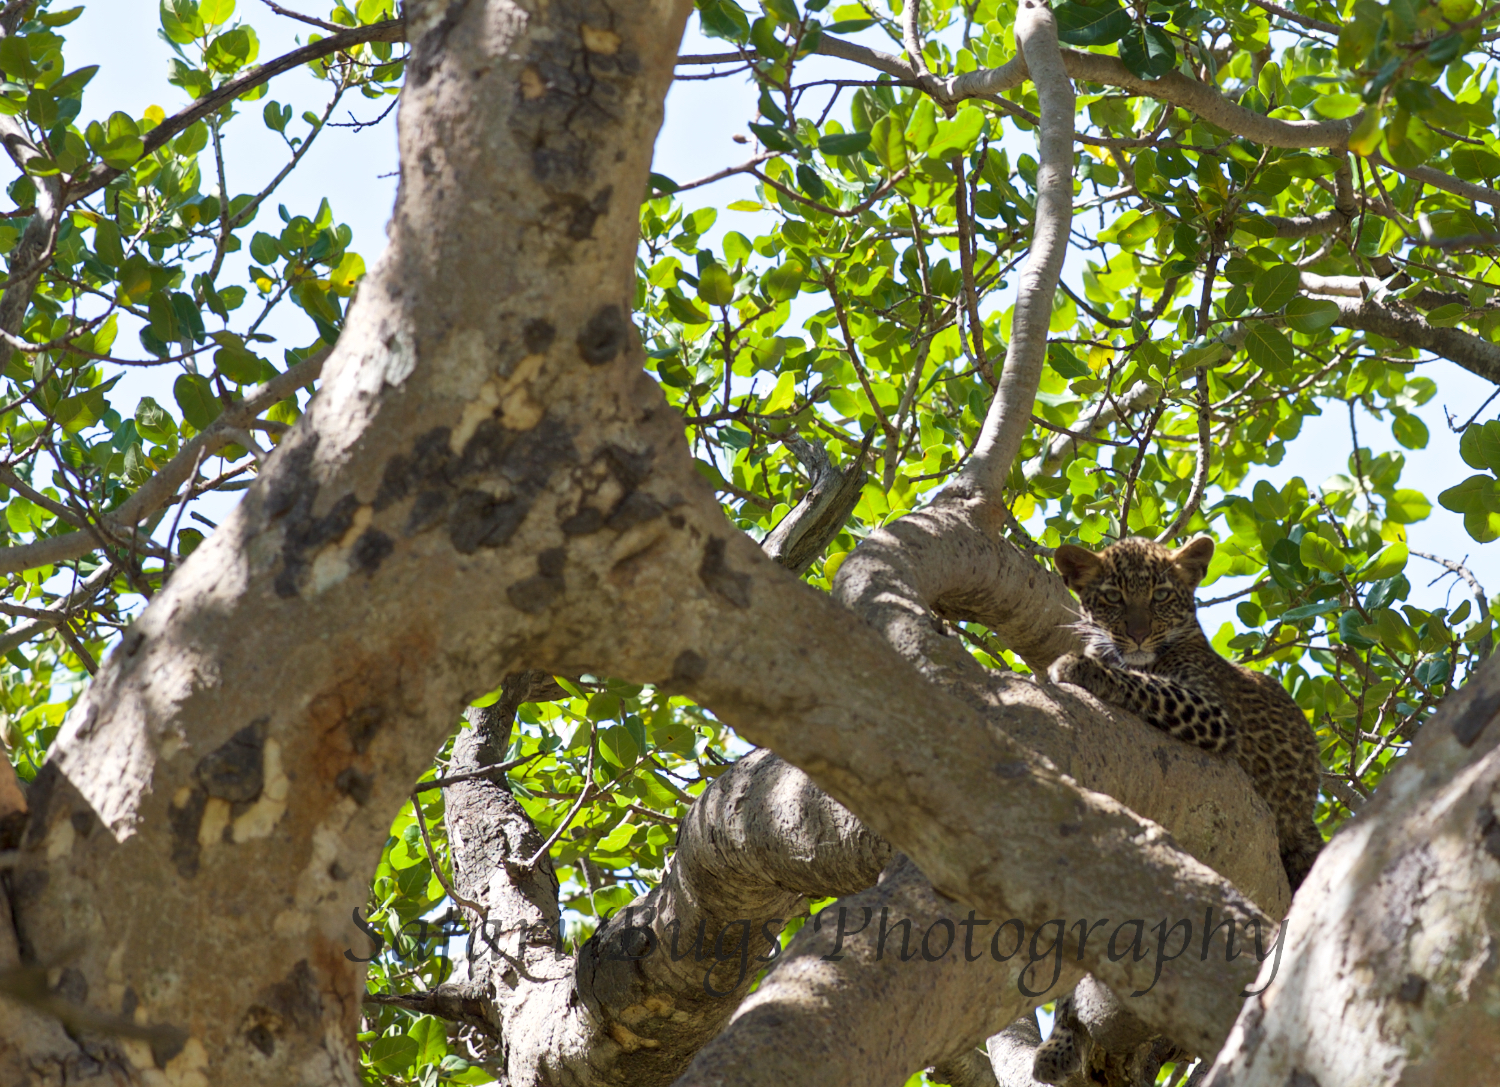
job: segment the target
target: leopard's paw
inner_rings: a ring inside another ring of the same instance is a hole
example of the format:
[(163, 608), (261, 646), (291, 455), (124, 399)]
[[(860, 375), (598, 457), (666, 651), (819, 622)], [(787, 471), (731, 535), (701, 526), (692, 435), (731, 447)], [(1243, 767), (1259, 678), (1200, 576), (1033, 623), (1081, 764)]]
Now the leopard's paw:
[(1091, 681), (1099, 669), (1099, 665), (1089, 658), (1076, 654), (1069, 654), (1055, 660), (1049, 668), (1049, 678), (1055, 684), (1068, 683), (1092, 690)]

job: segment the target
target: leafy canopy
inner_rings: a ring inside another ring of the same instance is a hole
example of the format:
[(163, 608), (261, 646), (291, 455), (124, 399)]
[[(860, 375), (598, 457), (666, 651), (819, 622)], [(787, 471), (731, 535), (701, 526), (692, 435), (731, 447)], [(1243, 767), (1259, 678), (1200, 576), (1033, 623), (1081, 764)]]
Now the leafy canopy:
[[(1035, 425), (1007, 482), (1017, 544), (1037, 554), (1068, 540), (1097, 547), (1123, 534), (1212, 534), (1220, 541), (1204, 596), (1219, 577), (1251, 578), (1213, 644), (1281, 680), (1316, 727), (1330, 778), (1320, 815), (1331, 830), (1374, 786), (1442, 699), (1492, 647), (1494, 618), (1483, 593), (1434, 609), (1409, 603), (1416, 564), (1405, 534), (1440, 502), (1482, 544), (1500, 536), (1500, 421), (1468, 420), (1460, 449), (1471, 474), (1434, 496), (1402, 485), (1403, 452), (1426, 447), (1431, 352), (1492, 347), (1500, 330), (1496, 261), (1495, 14), (1471, 0), (1293, 0), (1285, 17), (1251, 4), (1059, 0), (1053, 7), (1066, 45), (1117, 59), (1135, 81), (1177, 73), (1272, 121), (1348, 121), (1348, 149), (1260, 144), (1150, 92), (1078, 80), (1074, 225), (1068, 282), (1057, 292)], [(83, 9), (27, 4), (0, 45), (0, 112), (25, 135), (0, 232), (11, 284), (41, 272), (7, 345), (0, 484), (10, 554), (0, 699), (11, 758), (30, 779), (94, 662), (202, 535), (174, 488), (129, 526), (113, 519), (250, 388), (276, 380), (336, 340), (364, 263), (328, 199), (313, 209), (274, 208), (279, 180), (244, 193), (223, 168), (222, 146), (250, 123), (278, 132), (294, 169), (347, 93), (383, 100), (400, 88), (405, 46), (372, 36), (312, 60), (328, 98), (300, 114), (257, 83), (223, 92), (262, 58), (258, 34), (231, 0), (161, 0), (159, 15), (178, 99), (214, 103), (189, 123), (154, 106), (139, 118), (84, 99), (94, 69), (66, 66), (66, 28)], [(755, 81), (759, 116), (746, 119), (756, 199), (716, 207), (713, 189), (656, 174), (642, 211), (636, 302), (650, 370), (684, 418), (699, 467), (738, 526), (760, 538), (790, 512), (808, 484), (784, 437), (817, 441), (844, 467), (863, 457), (870, 474), (851, 519), (806, 577), (821, 590), (868, 531), (924, 503), (962, 467), (984, 417), (1009, 336), (1008, 293), (1035, 219), (1037, 97), (1029, 85), (952, 101), (881, 69), (825, 55), (839, 38), (902, 52), (898, 5), (699, 0), (700, 28), (735, 54), (728, 77)], [(742, 747), (708, 712), (651, 688), (588, 676), (562, 678), (565, 697), (521, 707), (510, 742), (515, 793), (553, 849), (573, 942), (659, 878), (685, 807)], [(398, 816), (371, 890), (372, 991), (429, 989), (452, 972), (446, 937), (463, 927), (442, 880), (449, 867), (440, 789), (426, 790)], [(365, 1020), (371, 1083), (489, 1082), (438, 1021), (387, 1007)], [(1013, 58), (1014, 0), (934, 0), (920, 12), (926, 69), (944, 78), (999, 67)], [(192, 469), (191, 496), (242, 487), (301, 409), (293, 386)], [(1345, 464), (1312, 464), (1280, 488), (1266, 480), (1310, 416), (1357, 409), (1391, 431), (1354, 440)], [(330, 26), (368, 30), (395, 16), (394, 0), (359, 0), (329, 11)], [(115, 389), (127, 367), (146, 367), (160, 384), (127, 415)], [(981, 662), (1025, 670), (988, 630), (962, 630)], [(302, 338), (280, 344), (264, 329), (289, 301)], [(61, 560), (39, 548), (80, 531), (97, 534)], [(1360, 308), (1404, 314), (1407, 325), (1372, 327)], [(36, 228), (60, 200), (54, 231)]]

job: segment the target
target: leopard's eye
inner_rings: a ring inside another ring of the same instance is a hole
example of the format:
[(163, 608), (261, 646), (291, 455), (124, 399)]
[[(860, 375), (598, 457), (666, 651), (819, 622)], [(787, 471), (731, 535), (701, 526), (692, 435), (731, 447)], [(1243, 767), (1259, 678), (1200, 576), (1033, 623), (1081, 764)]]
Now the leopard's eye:
[(1118, 604), (1122, 602), (1123, 597), (1119, 590), (1112, 588), (1107, 588), (1102, 591), (1103, 599), (1112, 604)]
[(1152, 597), (1153, 601), (1160, 603), (1168, 600), (1172, 594), (1170, 589), (1166, 587), (1162, 587), (1155, 590)]

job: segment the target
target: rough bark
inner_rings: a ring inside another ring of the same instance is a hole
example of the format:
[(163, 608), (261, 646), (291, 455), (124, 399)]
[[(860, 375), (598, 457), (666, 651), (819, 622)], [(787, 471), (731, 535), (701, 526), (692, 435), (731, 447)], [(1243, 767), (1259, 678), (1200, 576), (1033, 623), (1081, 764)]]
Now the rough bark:
[[(771, 952), (765, 934), (806, 911), (808, 899), (845, 893), (872, 883), (891, 850), (803, 775), (765, 750), (741, 759), (706, 789), (681, 827), (672, 865), (660, 885), (608, 921), (574, 958), (557, 947), (557, 889), (547, 864), (528, 871), (523, 864), (542, 843), (523, 811), (500, 783), (469, 781), (446, 790), (461, 894), (487, 907), (487, 919), (471, 945), (467, 980), (445, 987), (452, 993), (480, 993), (478, 1005), (496, 1037), (503, 1038), (503, 1067), (512, 1085), (669, 1084), (704, 1043), (718, 1032)], [(456, 752), (466, 768), (482, 765), (480, 737), (466, 733)]]
[(1329, 843), (1292, 907), (1281, 969), (1264, 994), (1250, 999), (1205, 1083), (1212, 1087), (1455, 1084), (1492, 1083), (1500, 1071), (1500, 1032), (1495, 1029), (1500, 987), (1494, 944), (1500, 925), (1500, 722), (1500, 662), (1492, 658), (1434, 716), (1361, 814)]
[[(105, 1023), (124, 1018), (153, 1034), (68, 1036), (57, 1022), (6, 1022), (6, 1059), (17, 1083), (157, 1076), (173, 1084), (358, 1083), (353, 1044), (364, 972), (342, 954), (392, 817), (464, 702), (516, 668), (605, 672), (686, 692), (780, 755), (921, 868), (934, 890), (994, 918), (1022, 918), (1030, 930), (1052, 917), (1200, 918), (1206, 908), (1264, 922), (1277, 892), (1247, 872), (1237, 888), (1121, 802), (1091, 791), (1025, 741), (1101, 708), (1017, 677), (986, 677), (932, 626), (930, 612), (991, 622), (1025, 658), (1043, 663), (1068, 643), (1049, 619), (1064, 609), (1055, 581), (998, 544), (987, 514), (948, 508), (902, 522), (843, 564), (841, 595), (874, 629), (794, 579), (729, 526), (691, 464), (678, 420), (648, 378), (629, 319), (637, 207), (687, 2), (659, 0), (616, 11), (595, 0), (558, 0), (534, 12), (504, 1), (409, 5), (410, 66), (401, 111), (402, 184), (387, 254), (362, 286), (318, 397), (230, 518), (179, 570), (130, 631), (70, 718), (30, 796), (31, 824), (11, 881), (19, 962), (56, 971), (61, 994)], [(648, 1063), (647, 1030), (688, 1030), (645, 1003), (657, 986), (602, 958), (586, 983), (606, 1026), (549, 1015), (545, 984), (526, 987), (536, 1007), (529, 1061)], [(1249, 974), (1243, 961), (1180, 962), (1139, 1000), (1141, 1017), (1204, 1052), (1219, 1045)], [(545, 870), (518, 885), (486, 883), (487, 908), (546, 923)], [(1080, 963), (1120, 992), (1150, 987), (1152, 963), (1106, 961), (1093, 945)], [(457, 846), (477, 866), (527, 843), (471, 829)], [(622, 1052), (580, 1051), (582, 1031), (603, 1029)], [(793, 902), (823, 884), (777, 889)]]

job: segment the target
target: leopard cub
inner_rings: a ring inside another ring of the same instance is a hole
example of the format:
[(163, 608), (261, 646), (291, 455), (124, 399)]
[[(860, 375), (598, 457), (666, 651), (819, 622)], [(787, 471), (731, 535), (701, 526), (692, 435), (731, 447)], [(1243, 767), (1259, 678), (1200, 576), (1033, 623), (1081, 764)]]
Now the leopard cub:
[(1213, 649), (1198, 623), (1194, 593), (1213, 555), (1214, 540), (1201, 536), (1174, 552), (1142, 537), (1125, 539), (1097, 553), (1069, 544), (1056, 549), (1054, 565), (1083, 606), (1080, 630), (1086, 643), (1085, 655), (1060, 657), (1049, 670), (1053, 682), (1075, 684), (1136, 714), (1149, 725), (1202, 748), (1228, 755), (1240, 764), (1275, 816), (1281, 858), (1293, 891), (1301, 884), (1324, 842), (1313, 818), (1321, 774), (1317, 740), (1301, 709), (1274, 678), (1227, 661)]
[[(1083, 607), (1078, 628), (1086, 643), (1085, 655), (1064, 655), (1048, 671), (1053, 682), (1074, 684), (1132, 712), (1148, 724), (1184, 741), (1230, 756), (1240, 764), (1276, 818), (1280, 856), (1293, 892), (1303, 880), (1324, 843), (1313, 819), (1321, 772), (1316, 739), (1301, 710), (1275, 679), (1225, 660), (1212, 648), (1197, 619), (1194, 593), (1213, 555), (1214, 540), (1201, 536), (1175, 552), (1142, 538), (1125, 539), (1097, 554), (1070, 544), (1057, 548), (1054, 565)], [(1034, 1053), (1033, 1078), (1060, 1085), (1087, 1063), (1088, 1035), (1077, 1021), (1072, 994), (1058, 1000), (1053, 1035)]]

